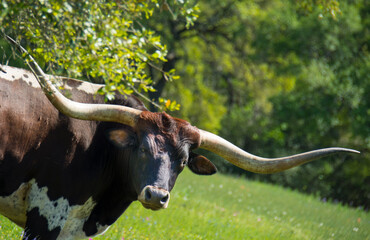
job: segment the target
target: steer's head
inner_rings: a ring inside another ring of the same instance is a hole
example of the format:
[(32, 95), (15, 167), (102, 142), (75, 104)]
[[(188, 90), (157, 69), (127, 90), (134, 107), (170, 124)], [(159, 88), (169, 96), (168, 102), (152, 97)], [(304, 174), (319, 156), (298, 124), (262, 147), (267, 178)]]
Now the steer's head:
[(209, 175), (216, 172), (216, 167), (206, 158), (191, 152), (191, 150), (198, 147), (200, 143), (200, 137), (199, 130), (183, 120), (174, 118), (165, 113), (155, 113), (144, 111), (141, 114), (136, 125), (133, 130), (125, 128), (111, 130), (108, 135), (110, 140), (119, 148), (125, 149), (129, 149), (129, 176), (132, 187), (136, 193), (139, 200), (144, 207), (154, 210), (158, 210), (168, 206), (171, 191), (179, 174), (187, 165), (195, 174)]

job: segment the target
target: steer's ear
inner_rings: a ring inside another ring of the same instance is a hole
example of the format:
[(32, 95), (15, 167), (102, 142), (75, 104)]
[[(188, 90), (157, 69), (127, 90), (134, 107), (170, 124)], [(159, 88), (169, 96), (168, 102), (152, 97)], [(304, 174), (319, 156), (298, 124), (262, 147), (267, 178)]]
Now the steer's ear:
[(205, 157), (204, 156), (193, 153), (190, 153), (190, 156), (188, 162), (188, 166), (191, 171), (196, 174), (203, 175), (211, 175), (217, 172), (217, 169), (215, 165), (209, 160)]
[(135, 134), (131, 131), (127, 129), (115, 129), (113, 130), (108, 130), (107, 132), (107, 136), (110, 141), (115, 145), (118, 147), (122, 148), (130, 146), (132, 146), (135, 144), (136, 140)]

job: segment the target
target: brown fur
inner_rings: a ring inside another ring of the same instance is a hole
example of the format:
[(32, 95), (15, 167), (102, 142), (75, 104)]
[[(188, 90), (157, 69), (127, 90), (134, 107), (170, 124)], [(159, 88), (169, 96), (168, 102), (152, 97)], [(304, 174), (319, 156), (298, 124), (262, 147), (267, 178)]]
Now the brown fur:
[(181, 142), (185, 141), (191, 144), (193, 149), (199, 147), (200, 141), (200, 137), (199, 130), (186, 121), (181, 119), (175, 118), (171, 116), (164, 112), (160, 113), (155, 113), (147, 111), (143, 111), (138, 121), (137, 128), (142, 130), (145, 129), (159, 129), (160, 133), (166, 136), (166, 138), (170, 139), (170, 144), (176, 146), (181, 145)]

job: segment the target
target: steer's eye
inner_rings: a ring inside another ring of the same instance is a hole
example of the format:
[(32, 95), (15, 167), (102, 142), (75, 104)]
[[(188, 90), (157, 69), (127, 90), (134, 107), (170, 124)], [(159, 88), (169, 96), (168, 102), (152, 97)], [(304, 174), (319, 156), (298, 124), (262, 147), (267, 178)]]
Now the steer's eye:
[(142, 147), (139, 149), (140, 153), (144, 153), (143, 154), (147, 152), (147, 150), (143, 147)]

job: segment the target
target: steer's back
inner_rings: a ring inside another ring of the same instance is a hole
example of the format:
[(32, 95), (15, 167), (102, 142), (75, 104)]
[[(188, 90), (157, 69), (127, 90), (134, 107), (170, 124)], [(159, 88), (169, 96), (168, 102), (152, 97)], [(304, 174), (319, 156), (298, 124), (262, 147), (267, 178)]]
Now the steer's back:
[[(6, 66), (0, 66), (5, 72), (0, 71), (0, 167), (0, 175), (4, 165), (4, 159), (13, 158), (20, 163), (29, 152), (33, 150), (37, 150), (49, 135), (51, 131), (61, 127), (68, 130), (73, 135), (69, 138), (79, 138), (77, 140), (85, 138), (87, 147), (91, 138), (95, 129), (90, 123), (81, 120), (71, 119), (59, 113), (49, 101), (41, 89), (36, 79), (32, 73), (22, 69)], [(63, 86), (65, 94), (75, 100), (81, 102), (102, 102), (102, 97), (94, 95), (101, 85), (87, 83), (81, 81), (64, 78), (61, 82)], [(0, 184), (0, 194), (2, 189)]]

